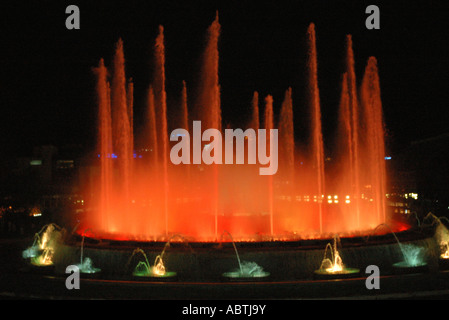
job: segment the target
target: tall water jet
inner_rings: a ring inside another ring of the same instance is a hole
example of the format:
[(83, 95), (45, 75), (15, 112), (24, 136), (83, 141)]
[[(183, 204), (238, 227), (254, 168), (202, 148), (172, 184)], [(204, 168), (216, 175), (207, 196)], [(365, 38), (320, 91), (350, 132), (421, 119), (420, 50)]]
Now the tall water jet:
[[(202, 74), (199, 101), (199, 107), (204, 118), (203, 121), (204, 124), (203, 129), (217, 129), (221, 131), (221, 108), (220, 95), (219, 72), (219, 57), (218, 44), (221, 28), (218, 17), (218, 12), (217, 10), (215, 19), (208, 29), (207, 38), (207, 42), (203, 58)], [(215, 240), (218, 236), (218, 212), (219, 208), (218, 184), (219, 170), (216, 163), (211, 165), (211, 197), (211, 209), (214, 215), (214, 226)]]
[(350, 98), (348, 84), (348, 74), (346, 71), (343, 75), (342, 80), (341, 94), (339, 108), (339, 117), (338, 140), (336, 145), (338, 146), (337, 155), (340, 167), (337, 175), (341, 177), (337, 189), (340, 193), (346, 195), (345, 201), (347, 205), (346, 215), (345, 216), (346, 220), (356, 221), (356, 225), (360, 224), (356, 208), (357, 203), (353, 198), (351, 203), (351, 195), (354, 196), (354, 171), (353, 140), (353, 128), (352, 123)]
[(111, 112), (110, 89), (107, 79), (107, 70), (104, 64), (104, 60), (101, 59), (98, 66), (95, 70), (97, 78), (97, 102), (99, 107), (98, 120), (99, 133), (98, 136), (98, 146), (100, 161), (100, 196), (99, 221), (96, 222), (103, 228), (109, 228), (108, 219), (110, 211), (110, 204), (112, 197), (112, 153), (112, 135)]
[(251, 102), (252, 111), (252, 115), (249, 127), (255, 130), (256, 133), (259, 128), (260, 128), (259, 111), (259, 95), (257, 91), (256, 90), (253, 94), (252, 103)]
[[(307, 34), (308, 36), (308, 44), (309, 50), (308, 55), (309, 99), (312, 116), (311, 115), (312, 147), (313, 166), (316, 176), (316, 195), (322, 200), (320, 196), (324, 195), (325, 189), (324, 162), (324, 152), (321, 119), (321, 112), (318, 82), (318, 75), (317, 56), (316, 43), (315, 26), (312, 22), (309, 26)], [(319, 213), (319, 230), (321, 234), (323, 231), (323, 209), (322, 202), (323, 201), (318, 201)]]
[(376, 57), (370, 57), (367, 64), (361, 87), (361, 99), (364, 113), (366, 130), (366, 142), (369, 166), (368, 177), (371, 187), (371, 195), (373, 200), (378, 223), (382, 223), (386, 221), (386, 178), (385, 155), (385, 142), (384, 125), (382, 111), (382, 105), (380, 93), (380, 87)]
[[(130, 188), (132, 187), (131, 184), (133, 184), (135, 180), (134, 177), (135, 172), (134, 167), (134, 162), (133, 160), (135, 156), (134, 147), (134, 86), (133, 79), (129, 78), (127, 82), (127, 108), (128, 112), (129, 130), (129, 145), (130, 159), (129, 164), (130, 184)], [(133, 190), (130, 195), (131, 199), (130, 198), (131, 203), (135, 203), (135, 195)], [(133, 226), (135, 231), (136, 226)]]
[[(271, 137), (270, 131), (274, 128), (273, 103), (273, 97), (269, 94), (265, 99), (264, 127), (266, 130), (267, 135), (266, 138), (266, 151), (270, 149), (271, 141), (270, 143)], [(270, 220), (270, 235), (272, 236), (274, 235), (273, 220), (273, 209), (274, 211), (273, 202), (273, 176), (268, 174), (267, 178), (268, 182), (267, 183), (267, 189), (268, 209)], [(259, 138), (260, 140), (260, 135)]]
[[(189, 125), (188, 102), (187, 91), (186, 82), (182, 80), (182, 86), (183, 84), (182, 90), (181, 97), (180, 124), (180, 128), (182, 128), (188, 131), (189, 131)], [(189, 182), (191, 177), (190, 172), (190, 166), (186, 166), (186, 175)]]
[(281, 162), (280, 166), (282, 173), (282, 177), (286, 185), (286, 189), (291, 197), (292, 188), (294, 180), (294, 134), (293, 115), (292, 94), (292, 90), (290, 87), (285, 93), (284, 100), (281, 107), (280, 118), (278, 127), (280, 139), (280, 153), (279, 157)]
[(152, 86), (150, 85), (147, 96), (147, 122), (146, 129), (147, 127), (146, 137), (148, 145), (147, 146), (151, 153), (150, 161), (149, 162), (153, 169), (153, 176), (157, 175), (158, 169), (157, 171), (158, 163), (158, 142), (157, 127), (156, 123), (157, 123), (155, 107), (155, 103), (154, 90)]
[(359, 136), (360, 129), (359, 110), (359, 104), (357, 94), (357, 90), (355, 70), (355, 62), (351, 35), (347, 35), (346, 40), (346, 58), (347, 80), (349, 109), (349, 113), (351, 128), (348, 132), (351, 136), (351, 144), (350, 142), (351, 149), (349, 161), (351, 169), (350, 170), (352, 175), (351, 180), (352, 189), (351, 191), (353, 198), (356, 214), (356, 227), (360, 228), (360, 198), (362, 193), (361, 189), (360, 174), (361, 174)]
[(144, 180), (141, 184), (143, 193), (142, 197), (150, 209), (147, 211), (143, 220), (143, 224), (147, 230), (147, 234), (155, 234), (160, 232), (159, 223), (161, 219), (157, 220), (158, 213), (161, 210), (158, 199), (163, 198), (160, 194), (160, 189), (159, 189), (161, 178), (159, 170), (158, 133), (154, 90), (152, 85), (150, 85), (147, 91), (146, 107), (145, 130), (143, 134), (145, 140), (144, 143), (145, 148), (150, 155), (143, 165), (144, 170), (140, 170), (140, 174), (144, 177)]
[(189, 119), (188, 114), (188, 104), (187, 91), (186, 82), (182, 80), (182, 86), (183, 84), (181, 96), (182, 94), (181, 101), (181, 110), (180, 115), (181, 113), (181, 119), (180, 128), (184, 129), (189, 130), (189, 126), (188, 119)]
[(218, 42), (219, 40), (221, 27), (218, 18), (218, 11), (216, 17), (212, 24), (209, 26), (207, 36), (207, 44), (204, 53), (204, 61), (203, 61), (200, 98), (200, 106), (206, 122), (205, 128), (212, 128), (221, 130), (221, 116), (220, 95), (219, 72), (219, 59)]
[(118, 188), (117, 193), (122, 194), (120, 203), (117, 207), (119, 214), (120, 225), (132, 228), (129, 224), (129, 219), (126, 219), (126, 215), (129, 211), (130, 195), (130, 184), (131, 174), (130, 169), (133, 156), (130, 126), (128, 110), (126, 86), (125, 63), (123, 47), (123, 42), (120, 38), (116, 46), (116, 52), (114, 58), (114, 71), (112, 80), (111, 93), (112, 122), (113, 130), (113, 144), (114, 152), (117, 156), (118, 168), (120, 183), (115, 184)]
[(276, 185), (276, 197), (277, 227), (281, 227), (283, 231), (290, 226), (287, 226), (292, 223), (292, 219), (288, 218), (288, 214), (297, 211), (297, 207), (295, 205), (296, 188), (295, 187), (295, 179), (294, 154), (295, 150), (294, 131), (293, 114), (292, 89), (288, 88), (285, 93), (283, 102), (282, 103), (278, 121), (279, 143), (278, 155), (279, 169), (275, 177)]
[(156, 115), (160, 126), (158, 139), (161, 143), (159, 150), (160, 160), (162, 164), (162, 178), (164, 194), (164, 213), (165, 235), (168, 236), (168, 192), (169, 188), (168, 173), (168, 146), (167, 109), (165, 83), (165, 54), (164, 31), (163, 27), (159, 25), (159, 33), (156, 39), (154, 47), (155, 66), (154, 83), (154, 91), (156, 111)]
[(130, 150), (134, 152), (134, 110), (133, 112), (134, 106), (134, 86), (132, 78), (130, 78), (127, 85), (127, 106), (129, 123), (130, 139), (129, 137), (130, 145)]

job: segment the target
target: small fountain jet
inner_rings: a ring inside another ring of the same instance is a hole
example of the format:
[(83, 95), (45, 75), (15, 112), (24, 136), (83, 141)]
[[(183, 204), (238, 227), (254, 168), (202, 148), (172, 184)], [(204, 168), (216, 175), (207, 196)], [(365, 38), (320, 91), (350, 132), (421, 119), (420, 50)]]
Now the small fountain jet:
[[(346, 276), (354, 275), (359, 273), (359, 269), (353, 268), (347, 268), (343, 263), (343, 261), (337, 248), (337, 243), (339, 243), (339, 238), (335, 235), (333, 245), (329, 242), (326, 246), (324, 256), (319, 269), (315, 271), (315, 276), (320, 277), (329, 278), (327, 277), (342, 276)], [(328, 249), (329, 249), (331, 257), (328, 257)]]

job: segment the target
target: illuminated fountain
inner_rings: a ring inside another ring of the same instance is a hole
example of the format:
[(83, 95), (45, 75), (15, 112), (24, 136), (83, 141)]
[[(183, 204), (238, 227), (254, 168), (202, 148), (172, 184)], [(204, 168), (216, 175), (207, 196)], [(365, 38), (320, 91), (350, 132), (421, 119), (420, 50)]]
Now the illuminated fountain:
[(53, 265), (53, 256), (57, 245), (60, 240), (61, 236), (62, 228), (52, 223), (42, 227), (40, 231), (35, 234), (34, 239), (33, 245), (22, 252), (22, 257), (25, 259), (30, 259), (30, 263), (35, 266), (40, 267), (47, 267)]
[(449, 243), (446, 241), (442, 241), (440, 245), (441, 247), (441, 252), (442, 252), (440, 256), (441, 259), (449, 259)]
[(401, 251), (404, 257), (404, 261), (398, 262), (393, 264), (393, 267), (397, 273), (418, 273), (427, 271), (428, 269), (427, 263), (424, 260), (424, 248), (411, 244), (400, 244)]
[(448, 269), (449, 267), (449, 234), (448, 229), (443, 225), (441, 224), (437, 227), (436, 232), (437, 239), (440, 249), (439, 264), (440, 268), (444, 269)]
[[(357, 87), (352, 36), (346, 36), (345, 53), (345, 68), (341, 78), (341, 93), (338, 108), (338, 121), (332, 142), (323, 135), (322, 110), (318, 78), (319, 68), (315, 25), (311, 23), (307, 31), (308, 58), (306, 68), (307, 89), (305, 102), (293, 100), (297, 95), (290, 86), (280, 98), (268, 93), (262, 96), (256, 91), (248, 92), (248, 118), (244, 119), (246, 136), (241, 142), (247, 158), (252, 147), (268, 151), (273, 137), (268, 134), (266, 142), (258, 135), (250, 135), (261, 129), (278, 129), (278, 171), (273, 175), (260, 175), (259, 169), (264, 165), (243, 162), (238, 165), (223, 164), (225, 152), (214, 136), (207, 136), (208, 129), (216, 129), (223, 137), (232, 124), (223, 125), (219, 71), (219, 41), (221, 29), (217, 14), (207, 33), (198, 83), (183, 82), (169, 101), (180, 101), (170, 105), (174, 110), (167, 111), (167, 89), (177, 86), (167, 85), (164, 28), (160, 27), (154, 43), (153, 73), (146, 91), (143, 121), (141, 131), (134, 128), (134, 83), (126, 73), (124, 41), (118, 40), (110, 68), (102, 58), (95, 70), (97, 79), (98, 129), (97, 170), (90, 179), (85, 202), (92, 209), (73, 238), (61, 251), (59, 260), (70, 263), (79, 259), (78, 250), (73, 258), (81, 237), (81, 263), (92, 263), (83, 257), (84, 231), (89, 229), (101, 243), (89, 245), (90, 254), (101, 267), (102, 275), (114, 277), (120, 274), (123, 265), (132, 267), (125, 276), (133, 275), (135, 279), (172, 281), (180, 278), (195, 281), (253, 281), (270, 277), (270, 281), (313, 277), (324, 279), (353, 277), (359, 273), (359, 269), (346, 267), (341, 256), (360, 268), (367, 260), (382, 259), (382, 264), (390, 266), (397, 261), (398, 244), (406, 267), (425, 267), (421, 259), (425, 253), (413, 238), (404, 244), (399, 241), (414, 231), (409, 225), (391, 219), (386, 204), (385, 134), (377, 59), (368, 58), (361, 85)], [(189, 134), (189, 162), (177, 164), (170, 162), (169, 154), (187, 135), (176, 133), (175, 128), (185, 129)], [(174, 244), (176, 236), (196, 250), (193, 255), (180, 252)], [(236, 259), (223, 259), (223, 244), (226, 240)], [(309, 116), (306, 128), (295, 128), (294, 116), (299, 118)], [(377, 245), (391, 254), (383, 256), (376, 252), (370, 257), (365, 253)], [(168, 267), (177, 271), (168, 271), (165, 252), (173, 242)], [(299, 129), (305, 129), (305, 141), (295, 141)], [(372, 237), (381, 241), (367, 245), (366, 236), (373, 235), (373, 230), (378, 232)], [(193, 125), (201, 120), (201, 129), (196, 132)], [(344, 253), (338, 246), (340, 237), (345, 245)], [(234, 163), (243, 160), (233, 153)], [(376, 226), (388, 224), (388, 228), (379, 230)], [(237, 149), (238, 139), (234, 138), (233, 149)], [(404, 268), (400, 261), (394, 268)], [(138, 255), (144, 258), (140, 261), (134, 261)], [(213, 161), (205, 164), (204, 157)], [(321, 261), (323, 246), (326, 250)], [(148, 257), (155, 260), (152, 266)], [(271, 272), (265, 271), (258, 263)]]
[(264, 269), (255, 262), (241, 261), (240, 268), (232, 271), (223, 273), (222, 275), (224, 279), (236, 281), (237, 280), (247, 281), (249, 280), (253, 281), (258, 279), (262, 279), (267, 277), (271, 274), (269, 272), (262, 270)]
[(129, 264), (134, 255), (138, 253), (142, 254), (145, 260), (143, 261), (139, 261), (135, 268), (133, 272), (133, 276), (141, 278), (156, 279), (171, 279), (176, 277), (176, 272), (166, 271), (164, 263), (162, 259), (164, 252), (160, 255), (156, 256), (153, 267), (150, 265), (147, 256), (143, 250), (137, 247), (133, 252), (127, 264)]
[[(333, 246), (330, 242), (326, 246), (324, 256), (319, 269), (314, 272), (316, 278), (321, 279), (342, 278), (356, 275), (361, 271), (356, 268), (347, 268), (343, 263), (342, 259), (338, 250), (337, 245), (340, 241), (339, 236), (334, 236)], [(328, 256), (328, 248), (330, 253), (330, 259)]]
[(243, 261), (241, 262), (239, 254), (232, 236), (228, 231), (224, 231), (221, 238), (226, 234), (230, 237), (236, 256), (239, 268), (235, 270), (228, 272), (222, 273), (222, 277), (229, 280), (246, 280), (251, 279), (251, 280), (264, 278), (269, 276), (271, 274), (263, 270), (263, 268), (254, 262)]
[[(166, 242), (172, 234), (181, 233), (192, 242), (215, 242), (224, 230), (229, 230), (237, 241), (278, 241), (325, 238), (337, 233), (343, 236), (366, 234), (376, 226), (387, 221), (385, 198), (386, 181), (383, 118), (376, 58), (371, 57), (368, 62), (359, 95), (355, 85), (354, 56), (351, 36), (346, 37), (347, 64), (342, 83), (338, 140), (333, 147), (338, 151), (332, 161), (332, 171), (325, 162), (324, 143), (322, 129), (315, 27), (312, 23), (308, 29), (308, 102), (310, 113), (310, 140), (307, 147), (300, 151), (294, 139), (293, 118), (298, 110), (292, 98), (292, 88), (288, 88), (281, 104), (271, 95), (265, 96), (263, 112), (259, 112), (259, 94), (254, 91), (251, 105), (253, 110), (247, 128), (279, 129), (279, 172), (272, 176), (260, 176), (255, 164), (233, 166), (195, 162), (195, 149), (191, 158), (193, 164), (172, 165), (168, 160), (169, 149), (179, 137), (170, 138), (167, 122), (167, 99), (165, 69), (165, 45), (164, 30), (161, 26), (154, 45), (154, 73), (148, 91), (144, 128), (139, 138), (145, 151), (135, 151), (133, 82), (126, 76), (123, 40), (118, 40), (111, 70), (106, 67), (103, 58), (96, 69), (99, 116), (98, 152), (99, 170), (94, 190), (99, 190), (92, 203), (96, 212), (84, 223), (103, 239)], [(210, 128), (222, 130), (218, 43), (221, 28), (217, 16), (208, 30), (200, 81), (192, 98), (187, 97), (187, 84), (183, 81), (179, 111), (180, 118), (172, 120), (178, 128), (189, 128), (192, 120), (201, 120), (201, 133)], [(208, 153), (214, 159), (218, 147), (211, 141), (201, 141), (199, 153)], [(277, 123), (275, 112), (277, 103), (282, 105)], [(247, 140), (244, 145), (247, 151), (251, 141)]]
[(87, 257), (83, 259), (80, 264), (77, 265), (77, 268), (78, 266), (80, 272), (84, 274), (96, 274), (100, 272), (102, 270), (99, 268), (94, 267), (92, 260), (88, 257)]
[(80, 272), (86, 274), (95, 274), (100, 272), (101, 270), (100, 268), (96, 268), (93, 264), (92, 259), (88, 257), (84, 257), (84, 247), (85, 233), (89, 230), (84, 230), (82, 237), (81, 246), (80, 263), (76, 266), (78, 266)]
[(432, 217), (432, 224), (438, 223), (435, 232), (435, 239), (438, 244), (440, 249), (439, 262), (439, 267), (442, 269), (449, 269), (449, 231), (442, 221), (442, 220), (446, 220), (446, 222), (449, 222), (449, 219), (445, 217), (436, 217), (433, 213), (429, 213), (424, 217), (423, 222)]
[(143, 277), (147, 277), (151, 275), (152, 274), (151, 270), (151, 266), (145, 253), (142, 249), (138, 248), (133, 251), (133, 252), (128, 262), (128, 264), (129, 264), (131, 260), (137, 253), (141, 253), (143, 256), (145, 260), (143, 261), (139, 261), (134, 270), (133, 273), (134, 276)]
[(382, 227), (389, 229), (399, 247), (401, 253), (404, 260), (393, 264), (393, 268), (396, 273), (416, 273), (423, 272), (427, 271), (428, 267), (425, 261), (425, 250), (423, 247), (410, 243), (401, 243), (396, 234), (389, 225), (384, 223), (385, 224), (381, 224), (374, 229), (373, 232)]
[(142, 254), (145, 260), (143, 261), (139, 261), (134, 270), (133, 275), (137, 277), (154, 277), (159, 278), (172, 279), (176, 277), (177, 273), (172, 271), (167, 271), (163, 259), (166, 252), (167, 248), (169, 248), (172, 241), (176, 239), (180, 239), (184, 243), (192, 250), (187, 241), (181, 234), (176, 234), (171, 236), (165, 244), (161, 253), (156, 256), (153, 266), (150, 265), (147, 256), (144, 251), (140, 248), (135, 249), (132, 254), (128, 261), (127, 265), (129, 265), (134, 255), (138, 253)]
[(52, 262), (54, 251), (51, 247), (46, 247), (42, 252), (41, 254), (35, 257), (31, 258), (31, 264), (32, 264), (39, 267), (42, 266), (49, 266), (53, 265), (53, 260)]

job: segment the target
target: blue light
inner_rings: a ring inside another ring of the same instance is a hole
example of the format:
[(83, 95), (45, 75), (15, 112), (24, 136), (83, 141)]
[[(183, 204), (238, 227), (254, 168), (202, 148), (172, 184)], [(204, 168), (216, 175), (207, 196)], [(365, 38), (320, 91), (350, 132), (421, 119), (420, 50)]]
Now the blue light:
[(393, 158), (391, 156), (387, 156), (386, 155), (385, 160), (390, 160)]
[(116, 154), (112, 153), (112, 158), (118, 158), (118, 156)]

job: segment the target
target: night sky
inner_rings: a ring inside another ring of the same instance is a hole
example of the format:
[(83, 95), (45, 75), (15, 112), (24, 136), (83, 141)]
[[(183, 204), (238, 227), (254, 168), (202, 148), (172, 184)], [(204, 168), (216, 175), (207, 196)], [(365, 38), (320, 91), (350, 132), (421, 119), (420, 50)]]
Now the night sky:
[[(273, 94), (276, 113), (279, 109), (286, 89), (291, 86), (294, 92), (295, 130), (301, 132), (307, 126), (305, 85), (306, 31), (310, 22), (316, 23), (320, 89), (325, 139), (330, 140), (334, 130), (344, 64), (346, 34), (352, 34), (356, 61), (356, 73), (360, 84), (368, 56), (375, 56), (378, 60), (385, 120), (388, 131), (389, 147), (393, 154), (413, 141), (449, 132), (449, 35), (449, 3), (445, 1), (323, 1), (143, 1), (129, 0), (125, 1), (3, 1), (0, 5), (0, 142), (2, 154), (31, 154), (33, 145), (48, 144), (81, 144), (87, 151), (95, 145), (96, 124), (95, 79), (92, 70), (103, 56), (110, 66), (116, 42), (120, 36), (124, 41), (127, 75), (135, 80), (135, 112), (137, 127), (143, 115), (145, 91), (150, 83), (152, 68), (152, 47), (160, 24), (165, 27), (167, 87), (169, 109), (179, 99), (182, 80), (186, 80), (192, 98), (198, 80), (207, 27), (213, 22), (217, 9), (222, 30), (219, 46), (223, 120), (237, 127), (248, 118), (253, 90), (258, 90), (261, 96)], [(67, 30), (65, 8), (73, 3), (80, 8), (81, 30)], [(380, 9), (380, 30), (365, 29), (366, 7), (375, 3)]]

